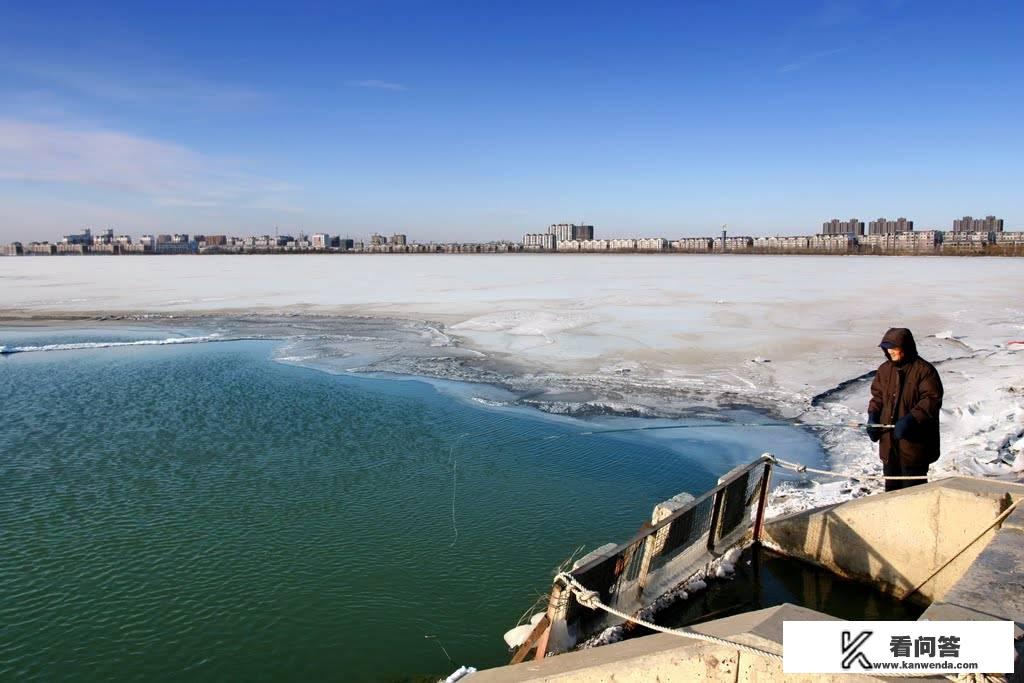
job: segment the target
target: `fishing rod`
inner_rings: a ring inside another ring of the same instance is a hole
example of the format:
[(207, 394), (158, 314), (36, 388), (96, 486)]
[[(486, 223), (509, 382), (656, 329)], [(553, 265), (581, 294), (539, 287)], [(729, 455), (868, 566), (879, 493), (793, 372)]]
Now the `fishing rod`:
[(775, 422), (717, 422), (700, 424), (660, 425), (626, 428), (597, 429), (577, 432), (568, 432), (538, 438), (532, 437), (506, 442), (505, 446), (526, 443), (547, 442), (571, 437), (654, 431), (693, 429), (782, 427), (816, 429), (838, 428), (871, 429), (893, 429), (895, 425), (876, 423), (851, 421), (843, 423), (796, 423), (773, 421)]
[(663, 425), (629, 428), (621, 428), (585, 431), (576, 433), (580, 436), (643, 431), (686, 429), (753, 427), (801, 427), (813, 429), (836, 428), (834, 427), (877, 429), (894, 429), (894, 424), (866, 423), (851, 421), (844, 423), (819, 423), (815, 424), (803, 423), (773, 422), (748, 422), (744, 423), (726, 422), (718, 422), (707, 424)]

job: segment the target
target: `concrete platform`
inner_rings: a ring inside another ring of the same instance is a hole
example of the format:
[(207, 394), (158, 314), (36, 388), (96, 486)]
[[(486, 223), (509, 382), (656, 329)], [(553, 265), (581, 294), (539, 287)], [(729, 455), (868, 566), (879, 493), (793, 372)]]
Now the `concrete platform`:
[[(1024, 683), (1024, 502), (996, 526), (991, 523), (1016, 501), (1024, 500), (1024, 484), (953, 478), (781, 517), (765, 524), (764, 541), (775, 550), (905, 599), (911, 593), (932, 602), (920, 619), (936, 621), (965, 620), (1013, 620), (1018, 660), (1009, 680)], [(513, 681), (601, 682), (786, 681), (908, 680), (864, 675), (783, 675), (780, 662), (725, 646), (660, 633), (597, 648), (479, 672), (466, 679), (468, 683), (507, 683)], [(788, 604), (716, 620), (697, 626), (693, 629), (781, 654), (783, 620), (835, 620), (830, 616), (795, 605)], [(944, 681), (944, 676), (914, 678), (919, 681)]]
[[(482, 671), (464, 679), (468, 683), (509, 683), (523, 681), (562, 683), (694, 683), (709, 681), (728, 681), (732, 683), (783, 680), (794, 683), (860, 681), (889, 681), (897, 679), (865, 675), (784, 675), (779, 662), (726, 647), (665, 634), (656, 634), (597, 648), (564, 654), (537, 661)], [(692, 628), (696, 631), (727, 638), (745, 644), (755, 646), (782, 655), (783, 622), (787, 620), (836, 620), (827, 615), (791, 603), (716, 620)], [(913, 678), (917, 681), (945, 681), (944, 676)]]

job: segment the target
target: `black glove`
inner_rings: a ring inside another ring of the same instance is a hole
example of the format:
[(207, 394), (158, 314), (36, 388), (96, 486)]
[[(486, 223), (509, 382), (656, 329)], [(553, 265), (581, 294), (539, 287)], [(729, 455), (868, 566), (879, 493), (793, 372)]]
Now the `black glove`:
[[(867, 426), (867, 434), (872, 442), (878, 442), (883, 433), (882, 429), (875, 427)], [(878, 424), (880, 420), (880, 413), (868, 413), (868, 424)]]
[(893, 433), (895, 439), (907, 439), (911, 434), (912, 429), (915, 424), (914, 418), (911, 414), (907, 414), (895, 423)]

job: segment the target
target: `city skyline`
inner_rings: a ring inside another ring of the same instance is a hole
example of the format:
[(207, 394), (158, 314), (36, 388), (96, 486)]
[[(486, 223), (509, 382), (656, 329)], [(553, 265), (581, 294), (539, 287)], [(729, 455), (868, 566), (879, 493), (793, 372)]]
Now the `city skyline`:
[[(128, 4), (83, 14), (72, 5), (0, 7), (0, 242), (45, 240), (89, 225), (138, 234), (175, 232), (272, 234), (275, 226), (293, 233), (358, 234), (404, 232), (428, 241), (517, 239), (561, 217), (623, 234), (701, 235), (723, 223), (752, 236), (814, 231), (826, 216), (907, 216), (926, 229), (950, 230), (950, 217), (999, 215), (1010, 229), (1024, 224), (1019, 159), (1024, 149), (1015, 118), (1023, 99), (1019, 86), (1024, 58), (1015, 46), (1024, 8), (1014, 3), (961, 4), (827, 0), (738, 10), (716, 5), (652, 5), (632, 14), (611, 3), (594, 3), (583, 10), (547, 4), (465, 7), (400, 2), (368, 6), (309, 7), (296, 11), (259, 2), (246, 12), (185, 2), (167, 10)], [(985, 50), (952, 49), (971, 35), (985, 37)]]
[(551, 223), (544, 233), (525, 233), (521, 240), (426, 241), (410, 240), (405, 233), (382, 234), (374, 231), (367, 242), (349, 235), (314, 233), (245, 235), (185, 233), (144, 234), (138, 237), (106, 228), (95, 231), (89, 228), (64, 235), (58, 242), (43, 241), (0, 243), (0, 256), (102, 254), (297, 253), (497, 253), (538, 252), (652, 252), (671, 251), (697, 253), (712, 251), (743, 253), (939, 253), (992, 253), (1017, 255), (1024, 243), (1024, 231), (1004, 231), (1004, 220), (990, 214), (981, 220), (966, 216), (952, 220), (953, 230), (928, 229), (915, 231), (914, 221), (903, 217), (893, 220), (882, 217), (870, 222), (866, 234), (864, 222), (855, 217), (845, 221), (835, 218), (822, 223), (820, 233), (761, 236), (729, 234), (724, 224), (719, 237), (680, 236), (676, 239), (650, 235), (597, 237), (593, 224)]

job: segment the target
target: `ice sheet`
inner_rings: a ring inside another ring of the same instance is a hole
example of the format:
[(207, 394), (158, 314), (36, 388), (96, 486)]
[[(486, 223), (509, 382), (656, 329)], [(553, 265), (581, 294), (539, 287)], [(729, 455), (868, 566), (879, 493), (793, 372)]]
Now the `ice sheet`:
[[(299, 256), (36, 257), (0, 258), (0, 316), (13, 317), (144, 315), (203, 316), (251, 314), (318, 317), (353, 316), (419, 322), (400, 333), (411, 342), (403, 346), (384, 340), (335, 337), (319, 346), (304, 338), (287, 355), (295, 361), (343, 358), (349, 366), (372, 362), (376, 369), (490, 380), (564, 401), (545, 400), (546, 409), (669, 415), (686, 408), (752, 404), (792, 419), (818, 424), (865, 417), (867, 382), (847, 382), (873, 370), (882, 359), (876, 344), (888, 326), (907, 326), (916, 333), (922, 355), (937, 364), (947, 388), (942, 434), (944, 455), (934, 471), (1010, 476), (1024, 436), (1024, 343), (1024, 309), (1017, 289), (1024, 280), (1023, 259), (989, 258), (678, 255), (307, 255)], [(870, 442), (860, 432), (837, 428), (820, 432), (836, 468), (875, 472), (878, 467)], [(774, 510), (863, 493), (875, 486), (842, 482), (790, 491)]]

